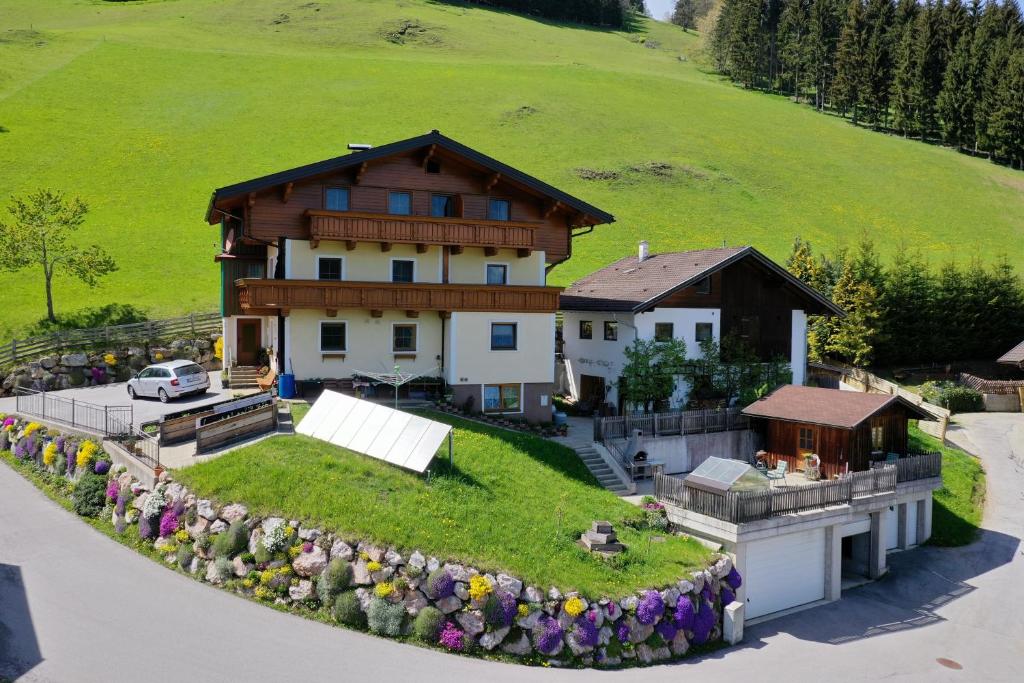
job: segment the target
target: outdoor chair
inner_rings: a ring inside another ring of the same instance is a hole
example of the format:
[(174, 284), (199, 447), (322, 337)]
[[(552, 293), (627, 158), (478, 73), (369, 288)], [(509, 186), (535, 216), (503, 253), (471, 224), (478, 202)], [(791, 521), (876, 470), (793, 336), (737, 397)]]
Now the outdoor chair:
[(257, 385), (261, 391), (269, 391), (274, 384), (277, 377), (276, 371), (271, 370), (263, 377), (257, 378)]
[(777, 464), (775, 470), (767, 470), (765, 473), (770, 481), (771, 480), (782, 479), (785, 484), (786, 479), (785, 479), (787, 468), (787, 462), (781, 459)]
[(887, 453), (885, 460), (885, 464), (896, 464), (899, 459), (899, 455), (896, 453)]

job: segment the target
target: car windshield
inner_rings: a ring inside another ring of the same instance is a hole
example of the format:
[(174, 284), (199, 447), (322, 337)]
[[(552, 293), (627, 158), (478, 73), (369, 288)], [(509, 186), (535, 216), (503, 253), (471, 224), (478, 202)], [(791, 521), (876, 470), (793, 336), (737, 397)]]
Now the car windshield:
[(178, 377), (182, 377), (200, 374), (205, 372), (202, 367), (196, 364), (191, 364), (175, 369), (175, 373)]

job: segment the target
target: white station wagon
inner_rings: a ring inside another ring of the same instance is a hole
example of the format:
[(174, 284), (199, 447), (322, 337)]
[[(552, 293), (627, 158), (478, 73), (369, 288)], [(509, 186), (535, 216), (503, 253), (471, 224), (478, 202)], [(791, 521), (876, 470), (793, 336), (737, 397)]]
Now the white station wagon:
[(210, 388), (209, 376), (201, 366), (193, 362), (184, 360), (174, 360), (148, 366), (128, 381), (127, 391), (133, 400), (139, 397), (156, 397), (166, 404), (170, 399), (192, 394), (203, 394)]

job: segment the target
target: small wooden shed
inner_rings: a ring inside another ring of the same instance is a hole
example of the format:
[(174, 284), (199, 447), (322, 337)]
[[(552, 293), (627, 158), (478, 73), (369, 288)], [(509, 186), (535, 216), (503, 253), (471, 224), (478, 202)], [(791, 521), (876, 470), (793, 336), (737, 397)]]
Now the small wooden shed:
[(872, 462), (894, 453), (903, 458), (908, 454), (908, 420), (913, 419), (932, 419), (929, 414), (899, 396), (793, 385), (786, 385), (743, 409), (743, 414), (752, 418), (753, 428), (759, 432), (771, 465), (785, 459), (791, 471), (803, 469), (806, 455), (815, 453), (820, 459), (820, 469), (822, 477), (832, 477), (850, 471), (863, 471), (870, 468)]

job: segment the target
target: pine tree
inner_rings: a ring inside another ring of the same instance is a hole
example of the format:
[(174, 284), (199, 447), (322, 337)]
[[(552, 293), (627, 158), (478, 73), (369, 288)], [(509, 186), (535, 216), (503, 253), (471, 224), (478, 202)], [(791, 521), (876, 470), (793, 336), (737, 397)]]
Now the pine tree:
[(814, 0), (811, 10), (809, 42), (811, 46), (810, 69), (815, 91), (815, 107), (820, 110), (824, 108), (829, 99), (835, 74), (835, 52), (842, 23), (840, 0)]
[(914, 75), (913, 94), (916, 112), (916, 123), (923, 140), (936, 131), (936, 102), (941, 89), (945, 70), (944, 49), (945, 42), (942, 33), (942, 4), (935, 5), (928, 0), (924, 8), (918, 15), (915, 48), (916, 71)]
[(677, 0), (670, 22), (689, 30), (696, 28), (696, 9), (694, 0)]
[(826, 352), (837, 355), (855, 365), (864, 366), (872, 362), (874, 351), (874, 341), (878, 331), (879, 312), (877, 307), (878, 292), (869, 282), (857, 280), (853, 263), (848, 261), (833, 291), (832, 300), (847, 313), (845, 317), (832, 320), (829, 337), (824, 346)]
[(1004, 28), (1000, 10), (993, 0), (987, 0), (978, 19), (971, 45), (971, 96), (974, 112), (974, 132), (973, 136), (975, 152), (988, 149), (988, 124), (990, 107), (994, 105), (987, 94), (999, 80), (996, 73), (996, 83), (990, 83), (988, 69), (989, 63), (1000, 39), (1004, 37)]
[(891, 97), (893, 113), (893, 127), (905, 137), (913, 135), (917, 129), (917, 102), (914, 84), (917, 70), (917, 54), (915, 49), (916, 41), (917, 23), (915, 19), (906, 25), (897, 45)]
[(894, 47), (894, 38), (893, 29), (895, 8), (891, 0), (869, 0), (865, 11), (866, 51), (864, 60), (865, 76), (861, 100), (866, 110), (866, 118), (875, 125), (886, 125), (888, 119), (890, 90), (893, 77)]
[(787, 0), (779, 21), (779, 54), (782, 72), (782, 80), (789, 83), (793, 95), (799, 102), (801, 93), (805, 85), (811, 59), (810, 30), (810, 19), (812, 0)]
[(835, 105), (843, 115), (852, 108), (852, 120), (856, 125), (858, 118), (858, 106), (866, 85), (865, 50), (866, 37), (863, 0), (850, 0), (838, 41), (836, 56), (836, 74), (833, 89)]
[(1024, 49), (1019, 48), (1012, 53), (1007, 61), (1007, 66), (999, 78), (995, 96), (997, 104), (991, 112), (988, 131), (992, 146), (993, 153), (997, 156), (1006, 159), (1015, 167), (1023, 167), (1024, 157)]
[(961, 39), (973, 31), (971, 13), (963, 4), (961, 0), (949, 0), (944, 9), (942, 19), (945, 42), (944, 52), (950, 59)]
[(786, 267), (789, 272), (809, 286), (815, 287), (821, 281), (821, 268), (819, 263), (814, 257), (812, 247), (810, 243), (797, 236), (794, 241), (790, 255), (787, 260)]
[(997, 39), (986, 61), (980, 100), (976, 102), (976, 119), (981, 119), (978, 126), (978, 146), (995, 157), (999, 154), (996, 150), (1000, 142), (995, 120), (996, 112), (1003, 106), (1001, 101), (1003, 81), (1008, 70), (1011, 55), (1010, 38), (1004, 36)]
[(975, 128), (971, 54), (972, 54), (973, 35), (969, 32), (957, 43), (947, 67), (943, 82), (943, 87), (937, 102), (937, 110), (942, 122), (943, 139), (949, 144), (961, 147), (970, 144), (973, 140)]
[(746, 87), (753, 88), (757, 83), (765, 50), (765, 37), (761, 29), (763, 18), (763, 5), (760, 0), (733, 0), (733, 8), (730, 14), (730, 33), (727, 43), (727, 58), (731, 75)]
[(875, 361), (884, 365), (927, 360), (933, 357), (932, 340), (935, 336), (932, 299), (935, 288), (934, 281), (919, 251), (909, 251), (906, 245), (900, 243), (890, 266), (886, 269), (884, 286), (881, 293), (881, 307), (883, 311), (879, 324), (881, 332)]

